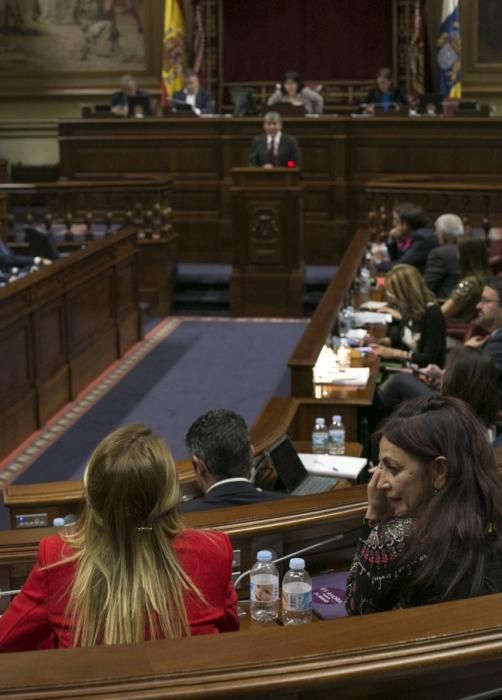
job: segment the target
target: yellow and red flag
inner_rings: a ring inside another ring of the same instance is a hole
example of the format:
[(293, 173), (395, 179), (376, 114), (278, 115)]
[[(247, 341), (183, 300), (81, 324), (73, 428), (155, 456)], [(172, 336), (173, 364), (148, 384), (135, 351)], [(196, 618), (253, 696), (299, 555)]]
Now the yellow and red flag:
[(184, 88), (183, 72), (185, 65), (185, 37), (186, 33), (184, 16), (182, 11), (181, 0), (165, 0), (163, 47), (162, 76), (162, 106), (167, 106), (171, 94)]

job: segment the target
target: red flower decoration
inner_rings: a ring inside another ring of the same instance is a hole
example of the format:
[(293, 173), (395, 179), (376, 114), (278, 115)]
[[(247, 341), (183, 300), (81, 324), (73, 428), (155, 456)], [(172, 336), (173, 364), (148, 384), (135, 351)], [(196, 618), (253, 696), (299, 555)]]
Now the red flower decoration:
[(292, 168), (296, 167), (296, 165), (295, 161), (291, 160), (287, 162), (287, 166), (288, 168)]

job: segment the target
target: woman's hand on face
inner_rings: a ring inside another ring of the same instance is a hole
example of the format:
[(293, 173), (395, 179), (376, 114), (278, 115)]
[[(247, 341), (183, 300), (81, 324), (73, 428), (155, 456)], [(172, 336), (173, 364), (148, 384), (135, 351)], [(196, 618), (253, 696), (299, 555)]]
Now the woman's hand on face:
[(388, 503), (385, 494), (385, 489), (383, 485), (383, 467), (377, 466), (373, 468), (372, 476), (367, 488), (368, 506), (366, 514), (366, 519), (379, 522), (391, 515)]

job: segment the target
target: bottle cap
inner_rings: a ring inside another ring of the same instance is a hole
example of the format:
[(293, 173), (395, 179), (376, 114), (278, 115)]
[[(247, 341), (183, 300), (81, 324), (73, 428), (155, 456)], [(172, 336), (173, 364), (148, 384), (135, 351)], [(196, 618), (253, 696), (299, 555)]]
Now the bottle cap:
[(332, 418), (333, 421), (336, 422), (341, 422), (341, 416), (339, 415), (333, 415)]
[(290, 559), (289, 564), (290, 569), (295, 570), (304, 570), (305, 568), (305, 560), (302, 558), (294, 558)]
[(315, 420), (317, 421), (315, 422), (319, 422), (324, 423), (325, 421), (324, 417), (317, 417)]
[(272, 553), (268, 550), (262, 550), (257, 553), (257, 560), (263, 562), (267, 562), (272, 560)]
[(57, 518), (54, 518), (52, 523), (53, 527), (63, 527), (65, 523), (64, 522), (64, 518), (60, 517), (55, 517)]

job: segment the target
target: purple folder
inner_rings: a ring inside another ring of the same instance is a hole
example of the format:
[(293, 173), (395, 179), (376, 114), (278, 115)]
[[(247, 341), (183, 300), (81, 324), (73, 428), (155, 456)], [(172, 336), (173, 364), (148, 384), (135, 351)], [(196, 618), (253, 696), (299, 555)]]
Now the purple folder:
[(349, 573), (347, 570), (340, 572), (334, 572), (313, 577), (312, 582), (312, 607), (315, 614), (322, 619), (333, 619), (348, 616), (345, 608), (346, 592), (346, 584)]

